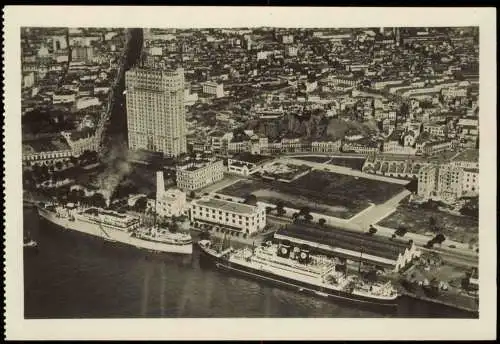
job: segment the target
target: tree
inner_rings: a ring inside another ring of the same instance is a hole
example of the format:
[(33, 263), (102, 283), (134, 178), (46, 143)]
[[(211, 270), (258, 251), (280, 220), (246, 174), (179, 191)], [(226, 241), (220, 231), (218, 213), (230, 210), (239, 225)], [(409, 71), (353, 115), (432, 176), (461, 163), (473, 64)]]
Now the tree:
[(90, 198), (90, 204), (97, 207), (101, 207), (102, 208), (106, 206), (106, 201), (104, 197), (101, 193), (95, 192)]
[(284, 203), (282, 201), (278, 201), (276, 205), (277, 212), (278, 216), (280, 216), (284, 215), (286, 211), (284, 209)]
[(313, 219), (313, 216), (310, 214), (306, 214), (305, 216), (304, 214), (304, 219), (309, 222)]
[(254, 205), (254, 206), (258, 204), (257, 203), (258, 200), (256, 196), (252, 194), (249, 194), (245, 199), (245, 204)]
[(137, 199), (133, 207), (136, 211), (140, 212), (144, 212), (146, 210), (147, 204), (147, 199), (146, 197), (142, 197), (138, 199)]
[(57, 170), (61, 170), (63, 166), (62, 162), (61, 161), (57, 161), (55, 164), (55, 166)]
[(373, 235), (374, 234), (378, 231), (377, 230), (375, 227), (371, 226), (370, 225), (369, 232), (369, 233)]
[(436, 219), (432, 216), (430, 216), (429, 219), (429, 224), (430, 228), (434, 229), (436, 227), (437, 223)]
[(304, 215), (304, 217), (309, 214), (310, 214), (310, 208), (308, 207), (302, 207), (300, 210), (299, 215)]
[(437, 243), (440, 244), (442, 244), (446, 239), (446, 237), (441, 233), (440, 233), (436, 235), (433, 240)]
[(324, 226), (326, 224), (326, 220), (324, 218), (320, 218), (318, 221), (318, 223), (320, 226)]
[(272, 212), (273, 211), (273, 207), (268, 207), (270, 206), (266, 207), (266, 214), (268, 214)]
[(395, 235), (402, 237), (406, 234), (408, 230), (405, 227), (401, 226), (395, 231)]
[(178, 231), (179, 227), (177, 223), (178, 222), (172, 221), (169, 226), (169, 231), (172, 233), (176, 233)]
[(189, 196), (191, 198), (195, 198), (196, 196), (195, 192), (194, 191), (190, 191)]
[(433, 247), (435, 243), (436, 242), (432, 239), (428, 241), (424, 246), (424, 247), (428, 249), (433, 248)]

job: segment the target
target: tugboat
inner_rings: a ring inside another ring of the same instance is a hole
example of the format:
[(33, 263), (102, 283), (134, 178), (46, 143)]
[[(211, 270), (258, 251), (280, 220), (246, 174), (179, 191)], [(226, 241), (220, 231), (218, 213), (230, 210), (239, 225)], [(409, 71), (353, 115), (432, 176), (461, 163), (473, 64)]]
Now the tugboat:
[(23, 242), (23, 247), (26, 248), (36, 248), (38, 244), (37, 243), (37, 242), (32, 239), (27, 238), (29, 237), (24, 237)]

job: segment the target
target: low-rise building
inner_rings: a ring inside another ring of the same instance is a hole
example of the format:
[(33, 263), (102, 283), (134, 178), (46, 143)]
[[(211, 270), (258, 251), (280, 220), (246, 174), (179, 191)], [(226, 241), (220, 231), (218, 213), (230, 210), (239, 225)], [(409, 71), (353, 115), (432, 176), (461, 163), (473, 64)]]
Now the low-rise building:
[(219, 84), (215, 82), (204, 82), (206, 83), (202, 83), (202, 89), (203, 93), (209, 95), (214, 96), (217, 98), (223, 97), (224, 93), (223, 84)]
[(424, 124), (423, 127), (423, 131), (428, 133), (433, 136), (438, 137), (446, 137), (448, 128), (445, 124), (432, 124), (428, 123), (430, 124)]
[(416, 148), (416, 154), (420, 154), (428, 156), (430, 156), (441, 153), (442, 152), (451, 150), (453, 148), (453, 144), (452, 141), (428, 141), (421, 143), (417, 143)]
[(157, 176), (157, 186), (156, 195), (155, 210), (158, 215), (166, 217), (170, 217), (175, 216), (177, 217), (185, 214), (189, 207), (186, 198), (186, 193), (178, 189), (173, 188), (165, 190), (163, 171), (157, 171), (156, 178)]
[(325, 228), (311, 223), (300, 223), (298, 224), (291, 224), (278, 230), (274, 236), (274, 239), (281, 243), (289, 245), (306, 245), (313, 252), (339, 258), (352, 263), (359, 264), (359, 268), (366, 267), (389, 271), (397, 272), (403, 269), (410, 264), (412, 260), (420, 255), (420, 252), (412, 241), (401, 242), (380, 236), (371, 236), (368, 240), (365, 233), (351, 231), (338, 227), (331, 230), (325, 230)]
[(187, 163), (176, 168), (176, 182), (178, 187), (182, 190), (196, 190), (221, 180), (223, 179), (224, 168), (222, 160), (213, 160), (194, 160)]
[(73, 132), (61, 132), (61, 135), (64, 137), (72, 152), (72, 155), (76, 157), (80, 156), (84, 151), (99, 151), (100, 137), (95, 131), (89, 129), (85, 130)]
[(206, 224), (236, 233), (252, 234), (263, 230), (266, 225), (266, 216), (265, 207), (255, 205), (244, 204), (227, 200), (205, 197), (191, 203), (189, 212), (191, 221), (195, 227), (202, 224)]
[(381, 145), (380, 142), (374, 141), (368, 138), (364, 138), (354, 141), (344, 140), (342, 147), (342, 152), (352, 152), (364, 154), (370, 154), (380, 152)]
[(24, 166), (32, 166), (35, 164), (46, 164), (59, 161), (64, 161), (72, 156), (72, 151), (63, 136), (59, 135), (55, 137), (47, 137), (26, 141), (24, 141), (22, 145), (23, 153), (22, 158)]
[(52, 96), (52, 100), (53, 104), (70, 103), (74, 103), (76, 99), (76, 95), (75, 93), (68, 90), (62, 89), (60, 90), (55, 92)]
[(263, 163), (270, 158), (261, 155), (245, 153), (241, 153), (234, 156), (228, 159), (228, 172), (246, 176), (250, 175), (257, 172), (261, 169)]
[(342, 144), (342, 140), (338, 139), (340, 140), (334, 141), (313, 141), (311, 144), (311, 152), (326, 153), (331, 153), (340, 151), (341, 146)]

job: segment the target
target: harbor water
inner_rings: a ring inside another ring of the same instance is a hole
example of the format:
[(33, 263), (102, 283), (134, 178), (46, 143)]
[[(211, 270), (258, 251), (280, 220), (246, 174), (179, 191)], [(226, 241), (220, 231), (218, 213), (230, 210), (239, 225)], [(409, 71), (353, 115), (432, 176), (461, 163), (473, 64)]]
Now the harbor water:
[(97, 318), (184, 317), (281, 317), (401, 317), (431, 317), (474, 318), (473, 314), (430, 303), (403, 297), (397, 309), (392, 311), (366, 308), (354, 303), (342, 304), (335, 301), (317, 298), (234, 275), (229, 275), (206, 266), (199, 260), (199, 252), (195, 249), (192, 256), (164, 254), (160, 256), (128, 247), (124, 247), (76, 232), (62, 229), (39, 219), (34, 209), (24, 208), (24, 231), (39, 243), (36, 249), (24, 248), (24, 310), (26, 319), (53, 318)]

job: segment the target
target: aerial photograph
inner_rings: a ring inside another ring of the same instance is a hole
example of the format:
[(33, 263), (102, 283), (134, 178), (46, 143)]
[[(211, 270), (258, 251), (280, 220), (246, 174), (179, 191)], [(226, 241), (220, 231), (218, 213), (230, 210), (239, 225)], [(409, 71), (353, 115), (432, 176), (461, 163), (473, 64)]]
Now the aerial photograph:
[(21, 27), (21, 84), (24, 319), (185, 318), (479, 318), (479, 27), (411, 27), (307, 28), (253, 27), (180, 29), (168, 28)]

